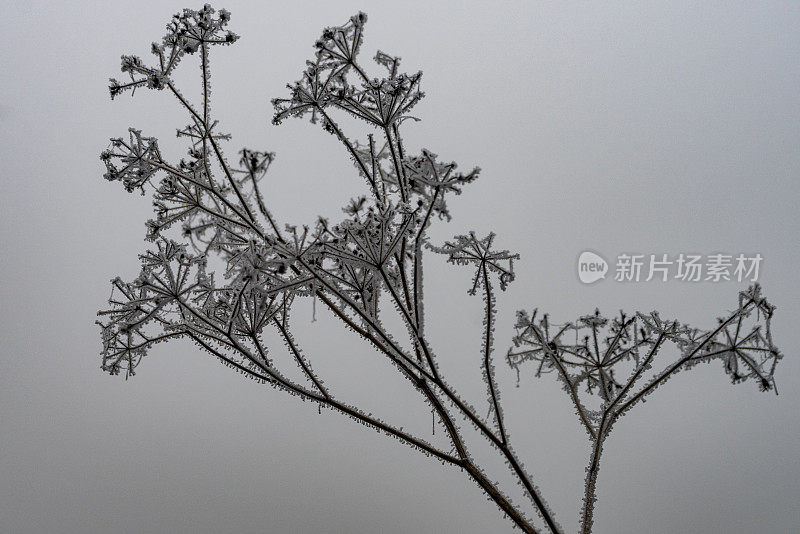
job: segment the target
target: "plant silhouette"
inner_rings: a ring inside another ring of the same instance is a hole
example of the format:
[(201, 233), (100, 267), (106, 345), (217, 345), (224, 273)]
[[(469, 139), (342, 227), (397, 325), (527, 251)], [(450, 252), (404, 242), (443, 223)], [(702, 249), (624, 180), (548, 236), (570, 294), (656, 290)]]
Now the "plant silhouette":
[[(429, 242), (428, 228), (451, 218), (446, 203), (479, 176), (479, 168), (464, 173), (426, 149), (416, 155), (408, 154), (400, 130), (421, 98), (422, 73), (400, 73), (400, 58), (378, 51), (374, 57), (383, 77), (370, 77), (359, 59), (367, 16), (361, 12), (340, 26), (326, 28), (315, 44), (316, 52), (285, 97), (273, 100), (276, 124), (293, 117), (309, 119), (339, 140), (367, 189), (343, 208), (345, 218), (335, 223), (323, 218), (304, 228), (279, 225), (259, 187), (275, 157), (273, 153), (242, 148), (234, 165), (224, 156), (231, 140), (210, 111), (209, 50), (236, 42), (238, 36), (227, 29), (230, 13), (205, 6), (197, 11), (187, 9), (173, 17), (162, 41), (152, 45), (153, 60), (149, 65), (137, 56), (122, 56), (123, 80), (110, 79), (111, 97), (145, 88), (171, 93), (188, 115), (189, 123), (176, 132), (189, 143), (187, 156), (172, 162), (163, 156), (156, 139), (132, 128), (101, 153), (107, 181), (120, 181), (128, 192), (153, 190), (155, 218), (146, 223), (150, 250), (141, 255), (141, 272), (133, 282), (114, 279), (108, 308), (100, 312), (103, 370), (132, 377), (151, 345), (185, 337), (232, 368), (260, 382), (338, 411), (466, 473), (517, 527), (527, 533), (563, 531), (510, 443), (494, 373), (495, 292), (513, 282), (515, 254), (494, 249), (494, 233), (480, 239), (470, 231), (439, 246)], [(740, 293), (737, 307), (723, 317), (715, 328), (703, 331), (651, 314), (622, 314), (610, 321), (597, 312), (561, 326), (551, 323), (546, 315), (519, 313), (513, 345), (505, 359), (515, 369), (533, 368), (537, 376), (552, 372), (561, 381), (592, 443), (581, 516), (581, 532), (591, 532), (598, 468), (604, 442), (616, 421), (677, 372), (718, 359), (735, 384), (751, 379), (763, 390), (776, 389), (773, 376), (780, 354), (771, 341), (770, 320), (774, 310), (755, 285)], [(392, 363), (431, 408), (435, 421), (446, 429), (449, 451), (345, 402), (327, 386), (297, 342), (290, 316), (294, 302), (305, 297), (320, 301), (345, 327)], [(482, 294), (485, 308), (480, 366), (486, 385), (487, 416), (450, 387), (424, 329), (423, 257), (426, 252), (445, 254), (449, 262), (475, 270), (469, 294)], [(490, 444), (522, 487), (541, 520), (536, 523), (488, 475), (470, 451), (466, 426)], [(200, 62), (202, 98), (192, 103), (177, 87), (173, 75), (181, 62), (194, 57)], [(298, 381), (282, 373), (262, 335), (268, 328), (276, 331), (304, 378)], [(364, 121), (370, 132), (361, 143), (345, 135), (341, 115)], [(398, 313), (409, 337), (402, 343), (391, 335), (383, 321), (387, 313)], [(678, 348), (678, 358), (655, 372), (658, 352), (668, 342)]]

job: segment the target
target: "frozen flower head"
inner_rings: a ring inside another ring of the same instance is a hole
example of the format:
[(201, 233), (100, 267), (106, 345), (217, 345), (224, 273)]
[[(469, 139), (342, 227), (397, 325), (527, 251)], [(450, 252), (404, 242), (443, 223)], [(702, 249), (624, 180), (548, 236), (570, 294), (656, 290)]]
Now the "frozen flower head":
[(473, 280), (473, 284), (469, 293), (474, 295), (479, 287), (483, 287), (485, 291), (489, 286), (489, 274), (498, 275), (501, 289), (505, 290), (510, 282), (514, 280), (513, 260), (519, 259), (519, 254), (513, 254), (506, 250), (497, 251), (492, 248), (495, 234), (491, 233), (481, 240), (477, 238), (472, 231), (470, 234), (457, 236), (442, 247), (430, 247), (436, 251), (448, 255), (448, 262), (458, 265), (472, 265), (476, 270)]
[(159, 90), (167, 88), (172, 82), (172, 73), (185, 55), (193, 55), (202, 49), (205, 62), (209, 47), (213, 45), (228, 45), (238, 40), (238, 36), (225, 28), (230, 20), (230, 13), (223, 9), (217, 12), (207, 3), (201, 10), (185, 9), (174, 16), (167, 26), (167, 33), (160, 43), (152, 43), (151, 52), (157, 59), (157, 65), (147, 66), (142, 59), (133, 55), (123, 55), (121, 62), (121, 71), (129, 76), (129, 81), (120, 81), (111, 77), (109, 84), (110, 95), (113, 98), (128, 90), (134, 93), (136, 88), (143, 87)]
[(104, 163), (107, 171), (104, 176), (108, 181), (121, 181), (127, 191), (131, 192), (138, 189), (144, 194), (144, 187), (159, 170), (159, 164), (161, 160), (156, 138), (142, 136), (141, 131), (131, 128), (127, 139), (121, 138), (112, 139), (109, 148), (101, 153), (101, 159)]
[[(326, 28), (315, 44), (316, 53), (314, 60), (309, 61), (301, 79), (289, 86), (291, 96), (272, 100), (276, 110), (273, 122), (277, 125), (289, 116), (301, 117), (310, 112), (312, 122), (317, 122), (318, 117), (325, 114), (325, 108), (334, 107), (377, 127), (390, 128), (411, 117), (409, 112), (425, 94), (420, 89), (422, 73), (418, 72), (410, 75), (396, 72), (400, 60), (379, 51), (374, 60), (389, 70), (389, 76), (384, 78), (370, 77), (365, 68), (359, 61), (358, 55), (363, 43), (363, 29), (367, 19), (365, 13), (358, 13), (342, 26)], [(335, 125), (326, 118), (321, 125), (331, 133), (337, 134)]]
[[(644, 397), (675, 372), (706, 362), (721, 361), (724, 370), (736, 384), (751, 379), (763, 390), (775, 390), (774, 371), (781, 354), (772, 342), (770, 321), (774, 308), (761, 295), (760, 287), (756, 284), (740, 294), (738, 308), (719, 321), (717, 327), (707, 330), (693, 328), (673, 320), (665, 320), (657, 313), (627, 315), (623, 313), (610, 321), (598, 312), (579, 318), (576, 322), (559, 325), (551, 323), (546, 315), (537, 321), (535, 311), (531, 317), (519, 311), (513, 348), (508, 352), (508, 361), (515, 369), (527, 362), (533, 362), (538, 377), (543, 373), (556, 372), (570, 389), (585, 388), (586, 393), (599, 395), (604, 402), (616, 401), (621, 406), (630, 406), (622, 401)], [(657, 354), (665, 344), (672, 344), (679, 352), (679, 363), (667, 368), (664, 373), (651, 379), (650, 385), (641, 390), (641, 397), (637, 397), (634, 389), (625, 386), (625, 377), (639, 377), (652, 368)]]

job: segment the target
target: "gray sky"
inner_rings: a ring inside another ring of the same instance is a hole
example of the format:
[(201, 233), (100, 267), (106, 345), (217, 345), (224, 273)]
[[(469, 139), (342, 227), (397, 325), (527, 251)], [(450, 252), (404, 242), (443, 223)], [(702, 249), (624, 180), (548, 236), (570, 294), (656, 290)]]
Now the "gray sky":
[[(744, 283), (579, 283), (574, 260), (586, 248), (612, 259), (617, 253), (760, 253), (764, 258), (760, 281), (777, 310), (773, 338), (786, 355), (776, 374), (781, 395), (761, 394), (752, 382), (733, 387), (717, 362), (678, 376), (620, 423), (605, 445), (595, 523), (597, 533), (779, 533), (800, 531), (800, 381), (797, 274), (800, 186), (800, 6), (795, 2), (672, 2), (600, 7), (583, 3), (229, 2), (231, 27), (243, 39), (213, 55), (214, 112), (233, 137), (229, 153), (245, 146), (278, 152), (266, 189), (275, 213), (283, 222), (310, 223), (318, 212), (332, 217), (363, 185), (333, 137), (297, 119), (274, 128), (269, 98), (285, 95), (284, 84), (297, 78), (323, 26), (342, 23), (359, 9), (369, 12), (364, 57), (379, 49), (402, 56), (404, 70), (423, 70), (426, 97), (414, 112), (424, 120), (405, 129), (409, 149), (427, 148), (466, 169), (480, 164), (483, 177), (450, 204), (455, 220), (432, 231), (438, 241), (469, 230), (498, 232), (498, 245), (521, 253), (516, 280), (498, 299), (497, 368), (513, 444), (567, 532), (575, 529), (589, 446), (564, 393), (551, 377), (537, 380), (523, 370), (519, 388), (500, 357), (510, 341), (515, 310), (537, 306), (562, 322), (595, 310), (658, 310), (703, 328), (732, 307)], [(160, 138), (166, 155), (183, 154), (173, 130), (187, 121), (169, 95), (145, 91), (110, 102), (105, 81), (118, 73), (122, 53), (146, 56), (180, 2), (6, 3), (0, 23), (0, 199), (0, 529), (4, 532), (191, 532), (470, 533), (506, 531), (511, 525), (466, 477), (351, 421), (242, 378), (185, 343), (160, 345), (129, 381), (101, 373), (95, 311), (105, 305), (111, 277), (135, 278), (150, 201), (103, 180), (99, 151), (131, 125)], [(431, 416), (390, 370), (323, 315), (312, 325), (309, 305), (295, 311), (306, 351), (343, 395), (410, 429), (429, 430)], [(458, 389), (482, 407), (479, 356), (480, 300), (466, 295), (469, 273), (433, 260), (425, 279), (432, 341)], [(194, 82), (192, 68), (187, 61), (184, 80)]]

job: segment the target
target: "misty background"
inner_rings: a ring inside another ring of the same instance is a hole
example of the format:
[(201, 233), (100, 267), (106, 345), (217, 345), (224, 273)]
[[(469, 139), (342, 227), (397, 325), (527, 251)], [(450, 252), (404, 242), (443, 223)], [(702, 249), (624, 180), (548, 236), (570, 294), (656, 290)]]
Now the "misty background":
[[(365, 189), (340, 144), (318, 127), (296, 119), (273, 127), (271, 98), (287, 95), (285, 84), (297, 79), (323, 27), (343, 23), (360, 9), (369, 14), (361, 60), (367, 64), (377, 49), (403, 57), (402, 70), (423, 70), (426, 98), (412, 112), (423, 121), (405, 126), (404, 142), (411, 154), (424, 147), (467, 170), (479, 164), (482, 177), (449, 203), (454, 221), (433, 226), (433, 242), (472, 230), (498, 233), (497, 246), (521, 253), (516, 280), (498, 298), (495, 362), (512, 443), (566, 531), (575, 532), (590, 446), (555, 377), (536, 378), (523, 366), (520, 381), (502, 359), (512, 337), (515, 310), (538, 307), (560, 323), (594, 311), (653, 311), (706, 329), (731, 308), (746, 283), (615, 282), (610, 278), (587, 287), (577, 279), (575, 259), (588, 248), (612, 262), (618, 253), (761, 253), (764, 293), (776, 307), (773, 338), (786, 356), (775, 373), (780, 394), (761, 393), (753, 382), (732, 386), (719, 361), (680, 374), (623, 419), (607, 441), (598, 483), (595, 533), (783, 533), (800, 531), (800, 328), (798, 217), (800, 162), (800, 4), (793, 2), (650, 2), (624, 6), (563, 2), (228, 2), (214, 5), (232, 11), (231, 29), (242, 39), (212, 52), (213, 113), (234, 139), (225, 146), (230, 159), (242, 146), (278, 152), (264, 186), (271, 210), (282, 223), (312, 223), (318, 213), (339, 220), (341, 206)], [(158, 345), (129, 381), (101, 372), (96, 311), (106, 305), (112, 277), (135, 278), (151, 201), (104, 180), (99, 152), (131, 125), (159, 138), (164, 156), (177, 161), (186, 151), (174, 132), (188, 121), (168, 93), (142, 90), (109, 100), (106, 79), (118, 76), (120, 54), (136, 54), (150, 62), (149, 45), (164, 35), (164, 26), (185, 2), (4, 2), (0, 32), (0, 532), (474, 533), (511, 531), (511, 524), (467, 477), (347, 418), (243, 378), (185, 341)], [(334, 384), (333, 392), (411, 430), (430, 433), (431, 415), (405, 382), (320, 308), (314, 323), (308, 301), (294, 311), (295, 332), (313, 365)], [(428, 331), (450, 381), (481, 410), (487, 409), (480, 369), (481, 299), (467, 295), (471, 273), (429, 255), (426, 282)], [(179, 69), (187, 95), (199, 89), (195, 59), (186, 58)], [(365, 139), (364, 129), (347, 134)]]

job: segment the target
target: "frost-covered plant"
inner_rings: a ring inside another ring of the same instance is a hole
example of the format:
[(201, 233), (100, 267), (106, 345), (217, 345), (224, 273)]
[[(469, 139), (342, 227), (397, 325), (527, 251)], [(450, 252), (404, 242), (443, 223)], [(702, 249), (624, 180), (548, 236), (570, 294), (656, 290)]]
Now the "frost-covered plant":
[[(525, 361), (535, 366), (537, 377), (545, 373), (555, 373), (571, 400), (592, 444), (591, 456), (586, 471), (585, 492), (581, 516), (582, 533), (589, 533), (592, 529), (596, 482), (604, 441), (618, 419), (676, 373), (704, 362), (720, 359), (734, 384), (753, 378), (763, 391), (776, 389), (774, 378), (775, 367), (781, 355), (772, 342), (770, 324), (774, 308), (761, 294), (760, 286), (756, 284), (740, 293), (738, 307), (723, 318), (718, 319), (718, 326), (711, 330), (701, 330), (661, 318), (657, 312), (628, 316), (622, 312), (610, 322), (597, 311), (574, 322), (558, 325), (552, 324), (546, 314), (537, 320), (537, 313), (518, 312), (517, 333), (513, 340), (514, 346), (507, 354), (508, 363), (518, 370)], [(678, 347), (678, 356), (660, 371), (644, 379), (653, 368), (659, 350), (668, 342)]]
[[(234, 164), (224, 156), (229, 139), (210, 112), (209, 53), (212, 46), (233, 44), (238, 37), (226, 29), (231, 14), (205, 6), (200, 11), (186, 10), (174, 16), (162, 41), (151, 46), (155, 61), (149, 65), (135, 55), (121, 57), (125, 81), (110, 80), (111, 97), (144, 87), (173, 94), (191, 120), (176, 133), (190, 142), (187, 157), (171, 163), (161, 153), (156, 139), (132, 128), (101, 154), (108, 180), (121, 182), (128, 191), (152, 189), (156, 217), (146, 223), (151, 250), (141, 255), (141, 273), (131, 282), (113, 279), (109, 309), (101, 311), (102, 368), (109, 373), (132, 376), (150, 346), (174, 338), (186, 338), (246, 376), (343, 413), (467, 473), (513, 522), (526, 533), (540, 531), (487, 475), (469, 450), (465, 432), (471, 426), (507, 464), (542, 518), (545, 531), (562, 531), (510, 444), (492, 365), (496, 278), (502, 291), (514, 278), (513, 261), (518, 255), (493, 249), (494, 233), (480, 240), (472, 231), (440, 246), (429, 243), (427, 230), (436, 220), (450, 220), (446, 201), (478, 177), (478, 168), (466, 173), (456, 172), (456, 163), (442, 163), (430, 150), (408, 155), (400, 129), (421, 97), (421, 73), (400, 73), (400, 59), (380, 51), (374, 57), (384, 76), (370, 78), (359, 61), (366, 15), (359, 13), (343, 25), (325, 29), (299, 81), (289, 85), (289, 97), (274, 99), (276, 125), (289, 117), (306, 117), (338, 138), (369, 190), (344, 207), (345, 218), (335, 223), (323, 218), (303, 228), (278, 224), (259, 188), (275, 154), (243, 148)], [(773, 372), (780, 355), (771, 342), (769, 323), (773, 310), (755, 286), (740, 295), (739, 307), (708, 333), (660, 319), (657, 314), (624, 316), (609, 322), (598, 313), (558, 327), (520, 312), (515, 345), (506, 358), (515, 369), (527, 361), (535, 365), (537, 374), (555, 372), (563, 382), (595, 446), (587, 476), (583, 531), (590, 532), (597, 468), (603, 441), (616, 420), (674, 373), (702, 361), (721, 359), (735, 383), (753, 377), (764, 390), (774, 388)], [(447, 447), (440, 447), (342, 401), (316, 372), (295, 338), (290, 316), (294, 303), (303, 297), (319, 300), (348, 328), (386, 357), (430, 406), (436, 422), (446, 428)], [(485, 305), (481, 368), (487, 387), (488, 416), (484, 416), (447, 383), (424, 331), (423, 254), (427, 250), (447, 255), (449, 262), (476, 269), (469, 294), (482, 293)], [(199, 58), (202, 88), (202, 100), (193, 104), (176, 87), (173, 73), (186, 55)], [(289, 378), (267, 347), (264, 334), (269, 328), (280, 336), (303, 379)], [(665, 342), (677, 344), (681, 355), (677, 361), (636, 389)], [(363, 120), (371, 128), (364, 143), (349, 139), (336, 118), (344, 115)], [(382, 318), (394, 310), (407, 328), (408, 341), (400, 342), (391, 335)], [(597, 396), (600, 405), (591, 410), (582, 393)], [(628, 380), (619, 379), (625, 364), (631, 369)]]

